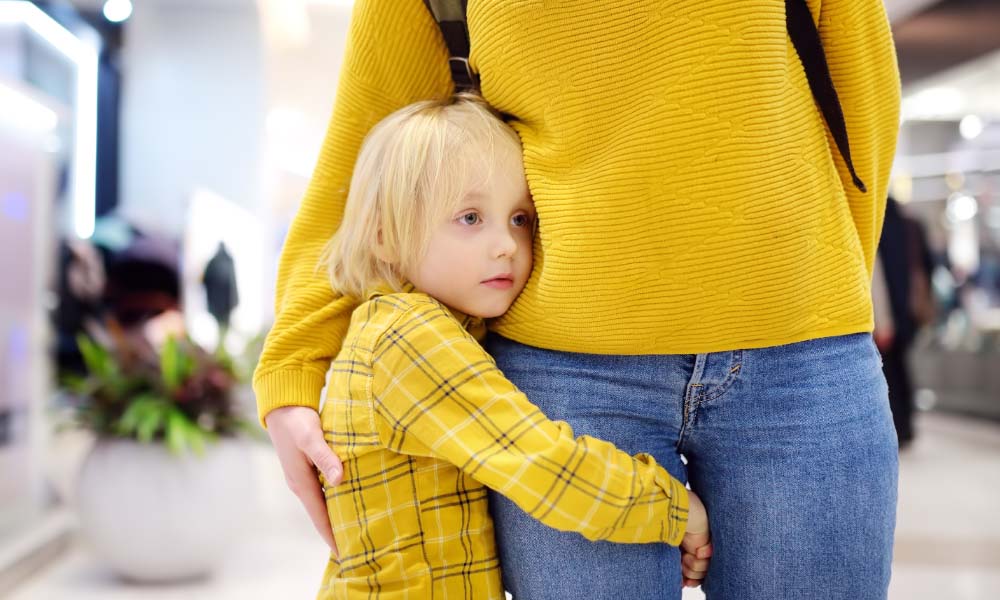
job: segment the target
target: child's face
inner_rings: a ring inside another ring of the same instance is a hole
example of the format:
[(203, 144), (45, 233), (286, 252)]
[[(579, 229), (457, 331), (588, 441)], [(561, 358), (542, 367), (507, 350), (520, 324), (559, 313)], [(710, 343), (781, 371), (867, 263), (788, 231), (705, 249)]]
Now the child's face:
[(497, 150), (492, 168), (482, 168), (490, 174), (485, 180), (480, 176), (467, 186), (463, 199), (455, 210), (432, 231), (426, 254), (406, 276), (417, 288), (453, 308), (470, 315), (485, 318), (498, 317), (507, 310), (526, 283), (532, 269), (532, 245), (535, 211), (525, 179), (519, 148), (505, 145)]

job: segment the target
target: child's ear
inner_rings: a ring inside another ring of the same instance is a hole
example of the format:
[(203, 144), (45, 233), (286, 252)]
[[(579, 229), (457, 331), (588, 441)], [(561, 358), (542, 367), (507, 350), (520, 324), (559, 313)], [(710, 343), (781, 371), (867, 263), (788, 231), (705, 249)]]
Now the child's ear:
[(382, 231), (380, 228), (377, 233), (377, 237), (374, 252), (375, 256), (379, 261), (390, 264), (396, 264), (396, 260), (395, 253), (390, 250), (384, 242)]

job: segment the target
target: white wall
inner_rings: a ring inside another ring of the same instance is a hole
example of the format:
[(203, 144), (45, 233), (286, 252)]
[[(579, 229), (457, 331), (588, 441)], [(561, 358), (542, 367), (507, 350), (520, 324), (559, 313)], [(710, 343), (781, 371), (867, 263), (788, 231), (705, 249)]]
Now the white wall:
[[(350, 18), (351, 7), (344, 0), (278, 3), (283, 9), (307, 11), (308, 27), (297, 40), (280, 39), (273, 22), (263, 22), (257, 3), (251, 0), (147, 0), (135, 3), (135, 11), (126, 28), (123, 71), (120, 211), (136, 224), (184, 239), (189, 200), (196, 190), (207, 190), (241, 207), (260, 220), (263, 237), (260, 268), (264, 284), (258, 292), (264, 299), (264, 319), (269, 318), (278, 255), (284, 234), (308, 183), (331, 114)], [(219, 229), (233, 225), (218, 222)]]
[[(307, 6), (308, 26), (302, 38), (293, 43), (283, 37), (279, 28), (265, 27), (266, 36), (265, 69), (267, 84), (268, 119), (266, 125), (264, 158), (266, 170), (274, 176), (268, 194), (269, 205), (279, 219), (286, 219), (296, 208), (315, 163), (326, 131), (334, 100), (350, 17), (350, 8), (341, 3), (315, 4)], [(286, 0), (268, 0), (272, 2), (282, 2)]]
[(122, 180), (120, 207), (124, 214), (139, 223), (178, 236), (182, 233), (188, 198), (196, 188), (208, 188), (256, 213), (262, 205), (260, 158), (265, 105), (260, 33), (256, 10), (252, 3), (214, 5), (148, 1), (135, 3), (135, 10), (126, 30), (123, 71), (121, 160)]
[(267, 109), (262, 158), (265, 225), (272, 228), (265, 253), (267, 263), (263, 265), (266, 301), (265, 306), (270, 315), (278, 255), (287, 227), (302, 199), (327, 129), (333, 105), (350, 19), (350, 7), (342, 0), (335, 2), (327, 0), (323, 3), (315, 2), (304, 6), (308, 13), (308, 27), (302, 38), (292, 43), (271, 27), (265, 26), (264, 72), (267, 85)]

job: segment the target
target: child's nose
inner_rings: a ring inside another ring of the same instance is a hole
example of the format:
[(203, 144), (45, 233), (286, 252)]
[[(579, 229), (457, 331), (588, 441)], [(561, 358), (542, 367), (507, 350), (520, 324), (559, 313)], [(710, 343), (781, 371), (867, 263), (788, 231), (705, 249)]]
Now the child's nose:
[(495, 255), (498, 257), (510, 257), (514, 255), (517, 250), (517, 241), (510, 231), (506, 231), (501, 232), (495, 244)]

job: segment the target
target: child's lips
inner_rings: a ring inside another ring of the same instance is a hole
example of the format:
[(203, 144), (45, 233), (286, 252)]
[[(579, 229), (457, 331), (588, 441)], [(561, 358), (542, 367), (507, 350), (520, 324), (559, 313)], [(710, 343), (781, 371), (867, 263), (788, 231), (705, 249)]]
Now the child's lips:
[(482, 284), (495, 289), (510, 289), (513, 285), (513, 277), (505, 275), (496, 277), (483, 281)]

